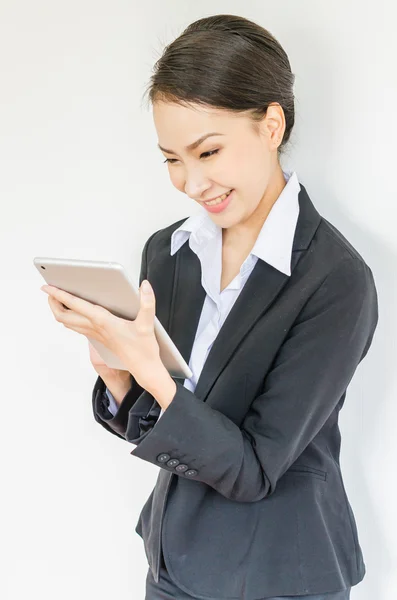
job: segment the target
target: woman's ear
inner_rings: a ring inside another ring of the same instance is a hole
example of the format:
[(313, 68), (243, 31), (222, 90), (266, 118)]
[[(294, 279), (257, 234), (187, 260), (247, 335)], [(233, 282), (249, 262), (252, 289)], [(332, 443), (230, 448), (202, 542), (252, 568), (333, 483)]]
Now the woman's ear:
[(281, 143), (285, 131), (286, 125), (285, 117), (283, 109), (279, 103), (272, 103), (268, 106), (263, 123), (263, 126), (268, 138), (269, 146), (269, 150), (276, 150)]

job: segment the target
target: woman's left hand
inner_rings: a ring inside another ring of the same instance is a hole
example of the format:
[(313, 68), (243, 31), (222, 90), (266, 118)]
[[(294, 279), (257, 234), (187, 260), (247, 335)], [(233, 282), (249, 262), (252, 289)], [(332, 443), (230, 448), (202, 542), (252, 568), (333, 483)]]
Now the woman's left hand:
[(117, 355), (140, 386), (149, 391), (151, 386), (156, 386), (157, 380), (163, 378), (167, 372), (160, 358), (159, 347), (154, 331), (154, 323), (156, 302), (154, 291), (148, 281), (149, 289), (147, 294), (144, 290), (144, 281), (140, 288), (141, 303), (139, 311), (135, 320), (131, 321), (117, 317), (105, 308), (82, 299), (53, 286), (45, 285), (40, 288), (48, 295), (48, 302), (56, 320), (68, 328), (100, 342)]

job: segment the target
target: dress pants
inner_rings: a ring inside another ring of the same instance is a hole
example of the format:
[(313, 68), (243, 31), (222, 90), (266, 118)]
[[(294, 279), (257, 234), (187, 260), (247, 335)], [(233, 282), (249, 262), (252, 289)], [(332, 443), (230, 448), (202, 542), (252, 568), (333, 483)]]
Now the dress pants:
[[(163, 555), (161, 555), (160, 578), (158, 583), (155, 582), (150, 567), (148, 570), (146, 581), (146, 589), (145, 600), (192, 600), (197, 597), (188, 594), (176, 586), (169, 576), (168, 572), (165, 565)], [(273, 597), (260, 597), (260, 591), (258, 591), (259, 596), (257, 600), (345, 600), (349, 600), (351, 587), (347, 589), (339, 592), (334, 592), (316, 595), (283, 596)], [(215, 597), (210, 600), (223, 600)]]

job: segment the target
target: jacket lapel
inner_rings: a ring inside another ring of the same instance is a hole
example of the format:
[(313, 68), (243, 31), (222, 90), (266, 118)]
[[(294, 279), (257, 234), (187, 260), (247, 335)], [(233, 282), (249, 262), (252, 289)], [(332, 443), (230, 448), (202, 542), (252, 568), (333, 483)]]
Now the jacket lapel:
[[(266, 311), (288, 281), (289, 277), (264, 261), (259, 259), (215, 339), (201, 373), (195, 389), (195, 395), (204, 401), (208, 395), (217, 378), (226, 366), (231, 356), (257, 321)], [(201, 284), (201, 262), (186, 241), (175, 255), (175, 270), (171, 295), (171, 303), (169, 315), (168, 332), (184, 358), (188, 364), (205, 297), (205, 291)], [(295, 267), (301, 255), (307, 248), (322, 218), (313, 205), (303, 185), (300, 184), (299, 202), (300, 208), (293, 244), (291, 270)]]

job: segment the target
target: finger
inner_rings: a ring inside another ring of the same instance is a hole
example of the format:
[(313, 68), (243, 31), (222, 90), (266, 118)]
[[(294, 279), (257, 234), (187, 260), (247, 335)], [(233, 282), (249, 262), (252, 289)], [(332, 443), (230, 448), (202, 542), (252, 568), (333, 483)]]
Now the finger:
[(61, 303), (52, 296), (48, 296), (48, 302), (56, 320), (69, 328), (75, 329), (77, 332), (77, 328), (87, 331), (92, 330), (92, 325), (89, 319), (78, 313), (76, 313), (70, 309), (64, 308)]
[(40, 289), (59, 302), (71, 310), (84, 316), (93, 322), (103, 316), (102, 314), (106, 309), (75, 296), (54, 286), (44, 285)]
[(141, 285), (140, 290), (140, 308), (137, 316), (134, 322), (137, 329), (140, 333), (152, 333), (154, 330), (154, 325), (156, 302), (154, 291), (148, 280), (144, 280)]

